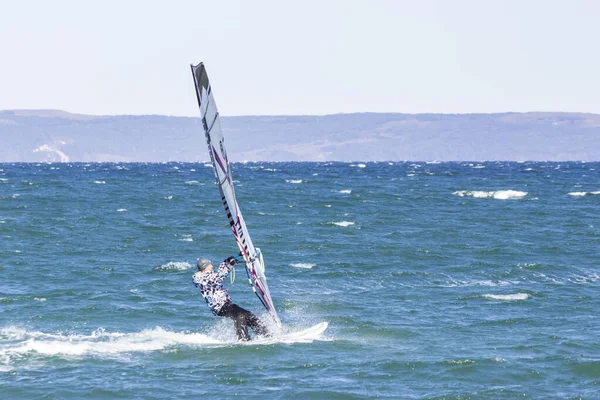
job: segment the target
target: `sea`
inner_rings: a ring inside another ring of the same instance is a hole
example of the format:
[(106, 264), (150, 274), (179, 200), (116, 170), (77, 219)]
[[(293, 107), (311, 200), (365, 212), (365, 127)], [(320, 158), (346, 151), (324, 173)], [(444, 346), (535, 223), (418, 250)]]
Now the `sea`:
[[(283, 327), (278, 331), (249, 285), (243, 265), (237, 265), (235, 279), (223, 281), (235, 303), (256, 313), (272, 328), (273, 336), (238, 343), (231, 320), (213, 316), (191, 281), (197, 257), (209, 257), (217, 263), (239, 251), (232, 235), (210, 163), (0, 163), (0, 399), (182, 399), (187, 398), (344, 399), (600, 399), (600, 162), (391, 162), (233, 163), (232, 168), (238, 202), (254, 243), (264, 256), (269, 287)], [(321, 322), (329, 323), (323, 334), (304, 337), (294, 334)]]

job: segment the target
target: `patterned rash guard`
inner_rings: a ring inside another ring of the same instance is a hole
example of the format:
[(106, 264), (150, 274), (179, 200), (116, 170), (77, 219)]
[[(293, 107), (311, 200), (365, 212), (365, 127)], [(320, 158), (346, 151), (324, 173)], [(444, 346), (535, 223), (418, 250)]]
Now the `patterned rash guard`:
[(193, 276), (193, 281), (196, 287), (198, 287), (202, 296), (206, 301), (213, 314), (217, 315), (217, 314), (226, 303), (230, 303), (231, 299), (226, 289), (222, 285), (222, 281), (230, 272), (233, 268), (233, 266), (222, 261), (216, 272), (214, 271), (205, 272), (201, 271), (196, 272)]

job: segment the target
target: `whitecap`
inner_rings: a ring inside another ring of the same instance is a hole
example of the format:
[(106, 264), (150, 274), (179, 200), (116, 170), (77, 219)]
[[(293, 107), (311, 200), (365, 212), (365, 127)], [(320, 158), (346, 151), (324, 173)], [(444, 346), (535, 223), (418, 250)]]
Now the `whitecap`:
[(500, 295), (490, 294), (486, 294), (481, 297), (483, 297), (489, 299), (497, 300), (510, 301), (521, 300), (525, 300), (529, 298), (529, 295), (526, 293), (519, 293), (515, 294)]
[(185, 184), (190, 185), (194, 185), (199, 184), (199, 181), (195, 180), (190, 180), (192, 181), (186, 181)]
[(502, 200), (513, 199), (520, 199), (527, 195), (527, 192), (512, 190), (485, 191), (474, 191), (465, 190), (461, 191), (457, 191), (452, 193), (461, 197), (486, 198), (490, 198)]
[(117, 332), (109, 333), (100, 328), (89, 335), (71, 334), (48, 334), (41, 332), (26, 332), (20, 340), (3, 348), (3, 354), (12, 358), (20, 358), (27, 353), (34, 352), (42, 355), (59, 356), (82, 356), (86, 355), (107, 356), (115, 356), (123, 353), (156, 351), (179, 345), (196, 346), (223, 343), (220, 341), (200, 333), (178, 332), (168, 331), (160, 327), (132, 333), (123, 333)]
[(164, 197), (164, 199), (168, 200), (172, 200), (173, 198), (173, 196), (171, 195), (169, 196)]
[(327, 224), (331, 224), (342, 227), (347, 227), (355, 224), (354, 222), (346, 221), (342, 221), (340, 222), (330, 222)]
[(45, 302), (48, 300), (45, 298), (41, 298), (35, 297), (34, 300), (37, 301), (41, 302)]
[(340, 190), (339, 193), (346, 194), (351, 194), (352, 192), (352, 190), (344, 189), (346, 190)]
[(288, 179), (284, 180), (288, 183), (297, 184), (303, 183), (303, 180), (299, 179), (301, 180), (286, 180)]
[(186, 262), (167, 262), (169, 263), (154, 268), (154, 270), (159, 271), (180, 271), (187, 270), (193, 267), (192, 266), (192, 265)]
[(600, 191), (595, 191), (593, 192), (572, 192), (568, 193), (569, 195), (574, 196), (579, 196), (596, 195), (600, 195)]
[(104, 184), (107, 182), (103, 181), (97, 180), (93, 182), (96, 184)]
[(316, 264), (304, 263), (294, 263), (289, 265), (295, 268), (307, 269), (311, 269), (316, 266)]

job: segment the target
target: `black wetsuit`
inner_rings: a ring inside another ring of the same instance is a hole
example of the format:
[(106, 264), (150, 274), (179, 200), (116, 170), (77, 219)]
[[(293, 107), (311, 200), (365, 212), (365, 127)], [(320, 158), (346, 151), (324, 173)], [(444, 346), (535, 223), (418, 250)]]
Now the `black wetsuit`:
[(194, 274), (193, 279), (194, 283), (200, 290), (201, 294), (214, 315), (225, 317), (233, 319), (237, 335), (239, 340), (249, 340), (248, 327), (252, 328), (256, 335), (267, 335), (268, 331), (262, 322), (251, 312), (233, 304), (227, 291), (222, 285), (222, 281), (230, 272), (234, 266), (226, 261), (219, 265), (217, 271), (199, 271)]
[(268, 331), (261, 321), (251, 312), (228, 301), (220, 310), (216, 315), (227, 317), (233, 319), (237, 335), (239, 340), (251, 340), (248, 331), (248, 326), (258, 335), (267, 335)]

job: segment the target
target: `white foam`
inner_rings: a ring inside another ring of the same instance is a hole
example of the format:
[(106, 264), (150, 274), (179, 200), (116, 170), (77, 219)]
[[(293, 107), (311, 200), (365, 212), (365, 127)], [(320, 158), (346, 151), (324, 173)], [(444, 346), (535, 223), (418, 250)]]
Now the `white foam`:
[(340, 222), (329, 222), (329, 224), (331, 224), (342, 227), (347, 227), (355, 224), (354, 222), (346, 221), (342, 221)]
[(48, 300), (45, 298), (41, 298), (35, 297), (34, 300), (37, 301), (41, 302), (45, 302)]
[(190, 234), (183, 234), (182, 237), (181, 241), (185, 241), (192, 242), (193, 240), (192, 235)]
[(101, 181), (97, 180), (93, 182), (96, 184), (104, 184), (107, 182), (103, 181)]
[(499, 295), (490, 294), (486, 294), (481, 297), (496, 300), (509, 301), (524, 300), (528, 299), (529, 295), (526, 293), (519, 293), (515, 294)]
[(299, 179), (301, 180), (287, 180), (286, 178), (286, 182), (288, 183), (297, 184), (303, 183), (303, 180)]
[(159, 271), (180, 271), (187, 270), (192, 268), (192, 265), (186, 262), (168, 262), (168, 263), (155, 268), (154, 269), (154, 270)]
[(118, 209), (117, 212), (125, 212), (128, 210), (124, 208), (120, 208), (122, 209)]
[(192, 346), (221, 343), (221, 341), (199, 333), (175, 332), (168, 331), (160, 327), (125, 334), (120, 332), (108, 333), (101, 329), (94, 332), (90, 335), (64, 334), (48, 334), (41, 332), (26, 332), (17, 343), (12, 343), (0, 349), (0, 355), (19, 357), (27, 353), (34, 352), (41, 355), (55, 356), (59, 355), (66, 356), (101, 355), (116, 355), (124, 353), (155, 351), (178, 345)]
[(473, 191), (466, 190), (462, 191), (457, 191), (452, 193), (461, 197), (486, 198), (490, 198), (502, 200), (513, 199), (520, 199), (527, 195), (527, 192), (512, 190), (485, 191)]
[(185, 184), (190, 185), (195, 185), (199, 184), (199, 181), (195, 180), (190, 180), (192, 181), (186, 181)]
[(173, 196), (171, 195), (169, 196), (164, 197), (164, 199), (168, 200), (172, 200), (173, 198)]
[(595, 195), (600, 195), (600, 191), (595, 191), (593, 192), (572, 192), (568, 193), (569, 195), (574, 196), (578, 196)]
[(351, 190), (345, 189), (347, 190), (340, 190), (339, 193), (346, 194), (351, 194), (352, 192), (352, 190)]
[(295, 268), (307, 269), (311, 269), (316, 266), (316, 264), (304, 263), (294, 263), (289, 265)]
[(87, 356), (112, 358), (138, 352), (144, 352), (163, 351), (182, 346), (191, 347), (207, 347), (241, 345), (260, 345), (282, 343), (300, 343), (311, 342), (321, 337), (323, 333), (307, 332), (301, 332), (293, 333), (286, 329), (267, 338), (260, 338), (247, 342), (238, 342), (235, 338), (232, 326), (220, 323), (207, 334), (185, 331), (179, 332), (169, 331), (161, 327), (157, 327), (132, 333), (108, 332), (101, 328), (88, 335), (83, 334), (47, 333), (37, 331), (31, 332), (15, 327), (0, 328), (0, 370), (11, 370), (13, 360), (22, 363), (25, 356), (30, 355), (73, 357), (83, 357)]

